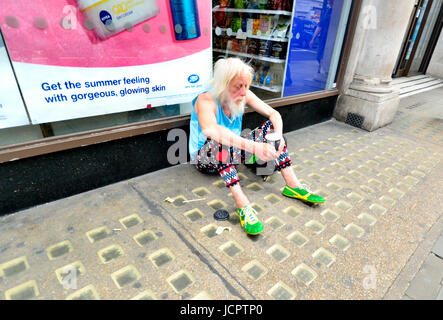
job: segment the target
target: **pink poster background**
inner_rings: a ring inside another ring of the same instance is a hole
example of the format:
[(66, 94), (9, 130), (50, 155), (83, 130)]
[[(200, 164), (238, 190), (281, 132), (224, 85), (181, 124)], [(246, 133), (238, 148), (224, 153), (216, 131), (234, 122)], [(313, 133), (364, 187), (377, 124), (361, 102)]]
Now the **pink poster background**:
[[(104, 40), (98, 39), (93, 31), (87, 30), (84, 26), (84, 17), (78, 8), (75, 0), (3, 0), (0, 9), (0, 26), (12, 60), (18, 62), (56, 66), (77, 67), (117, 67), (145, 65), (168, 61), (184, 57), (211, 47), (211, 0), (197, 0), (200, 23), (201, 34), (200, 38), (183, 41), (176, 41), (173, 33), (174, 29), (171, 16), (169, 0), (156, 0), (161, 13), (133, 27), (132, 31), (124, 31)], [(73, 15), (78, 20), (74, 29), (67, 30), (62, 27), (62, 19)], [(75, 7), (76, 12), (70, 13), (69, 6)], [(18, 22), (18, 26), (11, 22)], [(42, 29), (46, 22), (47, 26)]]

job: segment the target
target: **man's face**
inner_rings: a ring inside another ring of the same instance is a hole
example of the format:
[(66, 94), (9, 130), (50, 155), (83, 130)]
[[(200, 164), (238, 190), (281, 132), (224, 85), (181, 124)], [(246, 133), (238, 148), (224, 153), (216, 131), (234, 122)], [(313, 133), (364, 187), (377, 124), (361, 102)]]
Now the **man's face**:
[(246, 94), (249, 88), (249, 76), (244, 74), (241, 74), (234, 77), (229, 84), (228, 89), (228, 91), (231, 101), (238, 105), (242, 104), (245, 100)]

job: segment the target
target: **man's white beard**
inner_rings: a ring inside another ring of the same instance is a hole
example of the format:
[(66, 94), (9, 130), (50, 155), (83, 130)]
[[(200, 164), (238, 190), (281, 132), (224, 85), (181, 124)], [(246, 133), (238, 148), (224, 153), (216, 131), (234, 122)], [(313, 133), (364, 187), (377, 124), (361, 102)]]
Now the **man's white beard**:
[(243, 114), (244, 112), (245, 102), (245, 98), (238, 99), (237, 102), (232, 99), (229, 94), (229, 92), (226, 92), (222, 94), (221, 101), (222, 105), (228, 108), (231, 114), (231, 119), (233, 119)]

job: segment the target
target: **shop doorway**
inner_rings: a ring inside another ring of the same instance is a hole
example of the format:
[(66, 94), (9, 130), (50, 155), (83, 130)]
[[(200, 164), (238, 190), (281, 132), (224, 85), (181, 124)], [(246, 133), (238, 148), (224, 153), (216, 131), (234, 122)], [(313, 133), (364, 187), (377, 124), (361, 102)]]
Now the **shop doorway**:
[[(402, 77), (410, 75), (411, 66), (417, 51), (418, 46), (427, 22), (430, 10), (434, 1), (439, 2), (441, 0), (416, 0), (415, 6), (411, 16), (409, 27), (398, 59), (397, 64), (392, 76), (393, 78)], [(425, 73), (415, 69), (412, 75), (422, 74)], [(422, 41), (421, 45), (423, 45)]]

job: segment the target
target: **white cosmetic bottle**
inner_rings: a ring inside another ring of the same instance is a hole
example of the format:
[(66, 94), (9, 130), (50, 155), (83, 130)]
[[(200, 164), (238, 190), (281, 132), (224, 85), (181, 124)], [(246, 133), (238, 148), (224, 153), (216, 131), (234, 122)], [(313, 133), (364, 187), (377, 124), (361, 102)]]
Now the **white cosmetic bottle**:
[(159, 12), (159, 8), (156, 0), (77, 0), (78, 5), (80, 10), (94, 27), (94, 31), (100, 39), (105, 39), (120, 32), (130, 28), (152, 17), (156, 16)]

